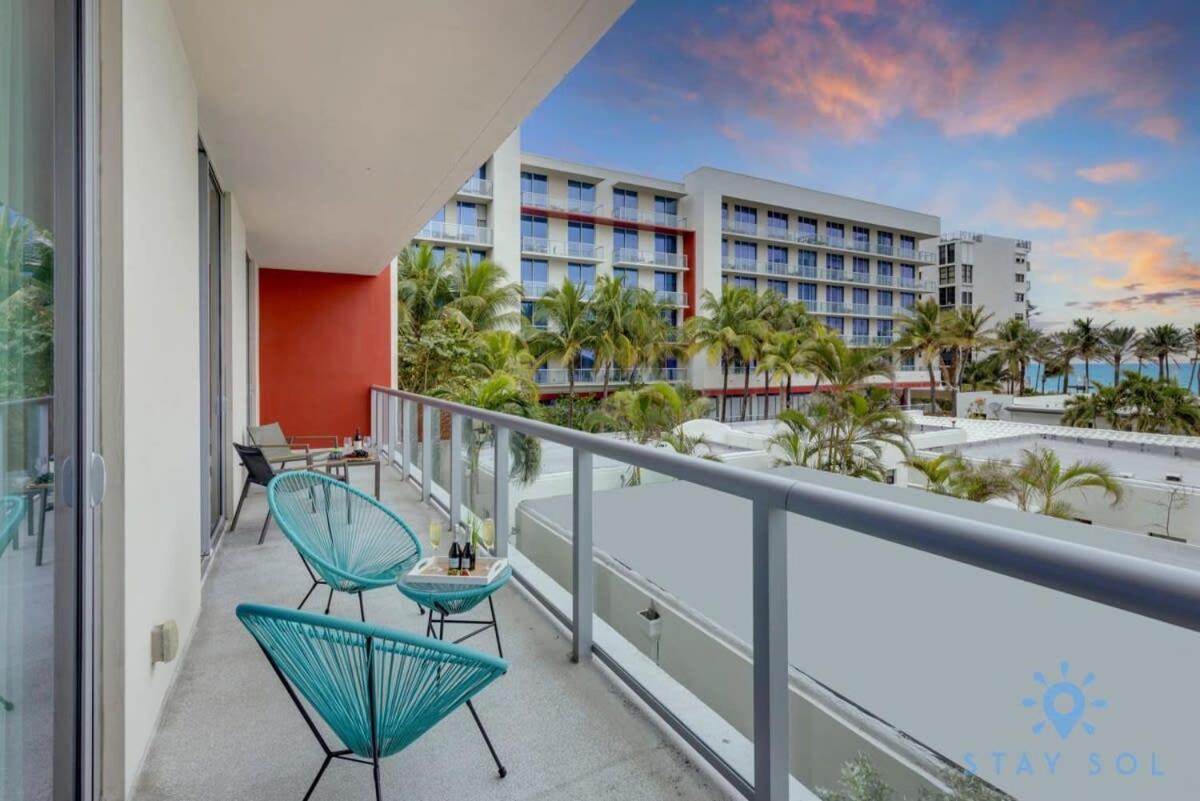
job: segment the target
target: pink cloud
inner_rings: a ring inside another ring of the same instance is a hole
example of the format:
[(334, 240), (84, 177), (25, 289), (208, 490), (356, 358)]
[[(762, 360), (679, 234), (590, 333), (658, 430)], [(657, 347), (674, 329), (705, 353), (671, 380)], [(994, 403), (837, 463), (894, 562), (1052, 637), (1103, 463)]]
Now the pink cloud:
[(935, 123), (946, 135), (1009, 135), (1031, 121), (1049, 116), (1068, 102), (1090, 98), (1106, 112), (1121, 116), (1135, 109), (1144, 120), (1163, 118), (1168, 86), (1153, 56), (1162, 45), (1165, 33), (1161, 28), (1112, 33), (1068, 10), (1028, 8), (1008, 25), (986, 31), (969, 29), (924, 0), (902, 0), (881, 4), (868, 0), (772, 0), (763, 7), (729, 16), (730, 23), (718, 33), (693, 35), (683, 46), (708, 67), (702, 92), (789, 130), (827, 130), (849, 140), (871, 138), (890, 120), (909, 114)]
[(1077, 175), (1092, 183), (1105, 184), (1135, 181), (1141, 177), (1141, 168), (1137, 163), (1128, 161), (1101, 164), (1076, 170)]
[(1099, 204), (1092, 200), (1078, 197), (1071, 201), (1071, 209), (1078, 214), (1089, 219), (1096, 217), (1100, 210)]
[(1144, 119), (1138, 126), (1139, 131), (1149, 136), (1173, 143), (1177, 142), (1182, 128), (1182, 123), (1178, 118), (1169, 114), (1162, 114)]
[(1200, 292), (1200, 261), (1184, 249), (1181, 238), (1154, 230), (1117, 230), (1093, 236), (1080, 238), (1063, 243), (1058, 252), (1069, 258), (1116, 266), (1121, 270), (1115, 277), (1098, 274), (1092, 278), (1092, 285), (1104, 289), (1120, 289), (1148, 296), (1166, 292)]

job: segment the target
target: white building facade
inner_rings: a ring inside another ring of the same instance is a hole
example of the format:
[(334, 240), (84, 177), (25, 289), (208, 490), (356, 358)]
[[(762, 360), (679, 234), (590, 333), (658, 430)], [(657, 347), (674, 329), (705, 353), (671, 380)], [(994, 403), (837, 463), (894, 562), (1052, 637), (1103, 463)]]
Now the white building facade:
[(993, 322), (997, 323), (1011, 319), (1028, 320), (1034, 309), (1030, 301), (1031, 241), (1025, 240), (962, 231), (945, 234), (937, 239), (924, 240), (921, 247), (936, 252), (936, 263), (924, 266), (921, 277), (936, 289), (939, 306), (948, 310), (983, 307), (994, 315)]
[[(940, 234), (940, 220), (935, 216), (707, 167), (691, 171), (681, 182), (643, 176), (521, 152), (516, 131), (416, 237), (442, 254), (456, 249), (463, 258), (490, 258), (507, 268), (524, 290), (523, 313), (532, 319), (535, 300), (567, 279), (586, 288), (605, 275), (656, 293), (676, 328), (698, 311), (704, 291), (719, 295), (725, 286), (746, 286), (760, 293), (775, 291), (790, 301), (801, 301), (824, 325), (858, 347), (895, 342), (906, 310), (935, 291), (934, 281), (922, 273), (937, 262), (937, 250), (923, 250), (918, 243)], [(655, 367), (654, 378), (688, 382), (709, 396), (721, 393), (721, 368), (705, 354), (697, 354), (688, 365), (669, 360)], [(778, 388), (764, 388), (761, 376), (751, 375), (750, 394), (767, 397), (751, 410), (753, 415), (772, 414), (779, 407)], [(920, 365), (903, 359), (897, 363), (896, 388), (928, 386)], [(566, 383), (565, 368), (540, 370), (538, 379), (551, 395)], [(598, 385), (603, 378), (586, 357), (576, 368), (576, 386)], [(739, 364), (728, 391), (737, 397), (744, 393), (745, 372)], [(813, 381), (800, 378), (792, 392), (812, 391)]]

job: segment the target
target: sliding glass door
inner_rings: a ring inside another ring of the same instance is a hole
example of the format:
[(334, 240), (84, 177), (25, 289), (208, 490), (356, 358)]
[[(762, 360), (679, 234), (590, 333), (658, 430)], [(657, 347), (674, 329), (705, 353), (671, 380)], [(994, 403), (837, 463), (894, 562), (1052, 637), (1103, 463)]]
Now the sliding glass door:
[(80, 426), (91, 394), (84, 391), (83, 327), (90, 317), (85, 308), (81, 242), (79, 99), (78, 5), (64, 0), (0, 0), (0, 607), (0, 801), (66, 801), (89, 791), (79, 756), (90, 750), (89, 715), (90, 648), (85, 647), (93, 608), (83, 582), (89, 581), (91, 532), (81, 499), (91, 482), (79, 469), (92, 460), (80, 458), (86, 426)]
[(201, 304), (202, 451), (202, 505), (204, 539), (201, 544), (202, 555), (207, 553), (224, 528), (225, 474), (224, 454), (227, 447), (224, 416), (227, 395), (223, 356), (223, 294), (224, 266), (223, 193), (202, 148), (200, 152), (201, 208), (200, 232), (201, 240), (200, 290)]

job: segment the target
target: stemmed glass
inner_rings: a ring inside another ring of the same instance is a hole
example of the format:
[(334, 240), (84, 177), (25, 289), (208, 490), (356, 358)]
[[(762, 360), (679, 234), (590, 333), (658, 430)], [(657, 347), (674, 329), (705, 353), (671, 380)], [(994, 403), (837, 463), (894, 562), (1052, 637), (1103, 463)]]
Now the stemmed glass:
[(481, 529), (481, 538), (483, 543), (489, 551), (492, 550), (495, 542), (495, 524), (493, 519), (489, 517), (483, 521)]
[(444, 529), (443, 521), (439, 520), (434, 520), (430, 522), (429, 533), (429, 540), (432, 548), (435, 552), (439, 550)]

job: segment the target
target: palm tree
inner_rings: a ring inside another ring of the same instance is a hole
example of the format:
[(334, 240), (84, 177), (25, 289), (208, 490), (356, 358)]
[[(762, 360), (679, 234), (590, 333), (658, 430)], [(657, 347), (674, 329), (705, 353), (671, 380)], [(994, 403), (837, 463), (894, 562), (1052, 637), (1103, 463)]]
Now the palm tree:
[(519, 327), (521, 317), (518, 310), (522, 292), (519, 284), (507, 281), (507, 273), (503, 267), (487, 258), (473, 265), (466, 259), (460, 259), (451, 273), (449, 284), (452, 299), (446, 306), (462, 316), (476, 331), (500, 329), (510, 330)]
[(948, 495), (952, 494), (950, 487), (954, 474), (961, 469), (962, 461), (956, 452), (946, 452), (933, 457), (926, 457), (914, 456), (907, 460), (906, 464), (920, 474), (925, 480), (925, 490), (935, 494)]
[(829, 384), (834, 393), (840, 395), (852, 388), (864, 385), (874, 378), (889, 379), (894, 373), (890, 349), (883, 347), (850, 347), (840, 337), (823, 337), (810, 343), (805, 361), (807, 368), (815, 374), (818, 380)]
[(1107, 328), (1103, 333), (1102, 357), (1113, 366), (1114, 385), (1121, 375), (1121, 368), (1123, 360), (1130, 355), (1138, 338), (1136, 329), (1131, 326), (1118, 326)]
[(747, 287), (725, 286), (719, 298), (709, 290), (705, 290), (701, 298), (700, 313), (687, 321), (686, 328), (687, 335), (700, 348), (707, 352), (711, 361), (720, 360), (722, 375), (722, 392), (719, 417), (722, 422), (726, 422), (729, 373), (734, 361), (740, 357), (748, 361), (753, 345), (749, 314), (754, 302), (754, 292)]
[[(1198, 368), (1200, 368), (1200, 322), (1194, 323), (1188, 333), (1188, 341), (1190, 349), (1190, 360), (1191, 370), (1188, 383), (1186, 388), (1190, 391), (1198, 376)], [(1200, 394), (1200, 383), (1196, 383), (1197, 391)]]
[(946, 340), (952, 350), (951, 378), (952, 396), (952, 409), (957, 410), (957, 400), (961, 385), (964, 365), (973, 361), (978, 350), (992, 344), (992, 330), (988, 324), (994, 315), (985, 311), (985, 306), (970, 308), (963, 308), (951, 313), (945, 318)]
[(1156, 359), (1158, 367), (1158, 378), (1169, 377), (1168, 360), (1174, 355), (1186, 352), (1187, 346), (1187, 337), (1181, 329), (1172, 324), (1161, 324), (1150, 327), (1143, 333), (1141, 340), (1148, 355)]
[(941, 311), (935, 299), (931, 298), (914, 306), (904, 323), (896, 346), (905, 357), (919, 358), (925, 361), (928, 371), (930, 386), (930, 413), (937, 413), (936, 392), (935, 363), (940, 363), (947, 339)]
[(595, 332), (590, 308), (580, 287), (568, 280), (559, 288), (553, 288), (537, 301), (537, 307), (547, 321), (547, 329), (535, 331), (530, 340), (530, 349), (540, 365), (551, 359), (557, 359), (566, 367), (568, 384), (568, 427), (574, 427), (575, 397), (575, 366), (580, 355), (595, 346)]
[(1014, 481), (1011, 465), (1006, 461), (989, 460), (977, 463), (962, 459), (959, 469), (952, 478), (952, 494), (963, 499), (982, 503), (990, 500), (1010, 497), (1013, 491)]
[(399, 323), (410, 328), (414, 337), (419, 340), (423, 326), (440, 315), (445, 307), (454, 299), (453, 288), (453, 274), (456, 264), (456, 258), (448, 254), (438, 258), (428, 244), (409, 246), (397, 256), (397, 292)]
[(1074, 318), (1070, 331), (1075, 356), (1084, 360), (1085, 369), (1084, 374), (1084, 383), (1085, 389), (1091, 386), (1090, 371), (1090, 363), (1102, 353), (1106, 326), (1098, 326), (1094, 323), (1093, 318)]
[[(613, 393), (596, 412), (588, 416), (586, 427), (591, 430), (603, 430), (621, 432), (629, 439), (642, 445), (666, 439), (671, 432), (676, 432), (668, 444), (677, 450), (689, 447), (688, 453), (693, 452), (703, 443), (692, 437), (687, 437), (676, 431), (686, 421), (702, 417), (707, 405), (705, 400), (697, 395), (680, 392), (666, 382), (655, 382), (636, 389), (626, 389)], [(634, 465), (624, 480), (626, 486), (641, 484), (641, 468)]]
[(1071, 518), (1075, 512), (1070, 503), (1061, 496), (1070, 492), (1091, 488), (1100, 489), (1106, 497), (1111, 497), (1113, 506), (1117, 505), (1123, 497), (1123, 488), (1105, 465), (1095, 462), (1076, 462), (1064, 468), (1055, 451), (1049, 449), (1024, 449), (1014, 477), (1014, 493), (1017, 498), (1018, 509), (1035, 511), (1044, 515), (1062, 518)]
[(607, 276), (602, 276), (596, 281), (591, 300), (595, 330), (595, 351), (597, 364), (603, 365), (603, 379), (602, 398), (609, 398), (609, 387), (613, 366), (627, 366), (634, 362), (634, 346), (630, 336), (630, 329), (634, 323), (632, 316), (635, 300), (634, 290), (623, 283)]
[[(472, 383), (452, 397), (459, 402), (484, 409), (531, 419), (538, 417), (537, 390), (518, 377), (504, 372), (495, 372), (485, 380)], [(510, 477), (524, 484), (532, 482), (540, 474), (542, 454), (540, 440), (514, 431), (510, 439)], [(479, 456), (483, 446), (488, 443), (494, 444), (494, 426), (472, 422), (469, 432), (468, 461), (471, 478), (471, 498), (476, 497), (478, 489)]]
[(1017, 384), (1017, 394), (1023, 394), (1025, 381), (1024, 373), (1036, 345), (1037, 335), (1024, 321), (1016, 318), (1011, 318), (999, 326), (994, 339), (997, 351), (1008, 367), (1008, 391), (1014, 393), (1014, 380)]
[[(791, 408), (791, 393), (794, 374), (808, 367), (807, 359), (808, 351), (800, 336), (792, 331), (776, 331), (771, 340), (764, 349), (759, 365), (761, 371), (778, 375), (784, 408)], [(770, 386), (768, 381), (766, 385), (769, 392)]]
[(777, 454), (776, 463), (806, 466), (821, 470), (883, 482), (886, 471), (882, 458), (885, 446), (894, 447), (907, 457), (911, 450), (906, 417), (891, 401), (891, 394), (886, 389), (873, 388), (865, 394), (850, 393), (813, 399), (804, 409), (785, 410), (779, 414), (779, 422), (786, 426), (768, 441)]

